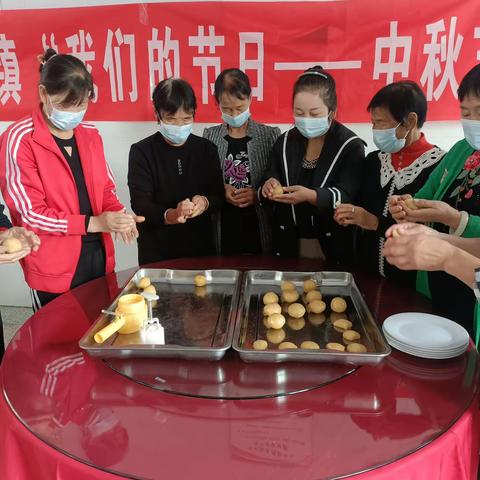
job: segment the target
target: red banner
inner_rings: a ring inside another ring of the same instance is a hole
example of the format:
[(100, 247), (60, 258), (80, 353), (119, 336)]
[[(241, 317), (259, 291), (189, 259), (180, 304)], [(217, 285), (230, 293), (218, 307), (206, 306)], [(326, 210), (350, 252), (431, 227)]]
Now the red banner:
[(480, 58), (480, 17), (477, 0), (441, 0), (420, 3), (416, 0), (398, 0), (394, 2), (371, 0), (347, 0), (315, 2), (205, 2), (144, 4), (56, 9), (0, 11), (0, 120), (16, 120), (29, 112), (37, 101), (38, 64), (36, 57), (47, 45), (81, 58), (92, 72), (97, 92), (97, 101), (90, 106), (87, 116), (90, 120), (137, 121), (154, 119), (150, 99), (152, 88), (159, 80), (173, 75), (185, 78), (194, 85), (199, 105), (196, 121), (217, 123), (220, 119), (212, 94), (214, 78), (223, 68), (240, 67), (247, 72), (254, 88), (253, 114), (257, 120), (272, 123), (291, 123), (291, 90), (296, 77), (308, 66), (321, 64), (335, 76), (339, 98), (339, 118), (346, 122), (369, 121), (365, 108), (373, 94), (389, 82), (409, 78), (421, 84), (429, 99), (429, 120), (446, 120), (459, 118), (456, 90), (462, 77)]

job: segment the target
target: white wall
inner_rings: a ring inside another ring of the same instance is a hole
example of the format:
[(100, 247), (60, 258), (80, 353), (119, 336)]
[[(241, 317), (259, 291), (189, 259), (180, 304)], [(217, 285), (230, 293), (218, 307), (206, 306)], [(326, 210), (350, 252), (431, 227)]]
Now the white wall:
[[(114, 172), (121, 201), (129, 207), (129, 196), (126, 182), (129, 148), (131, 144), (155, 132), (156, 126), (154, 122), (97, 122), (96, 124), (102, 134), (107, 159)], [(1, 266), (0, 277), (0, 305), (30, 305), (29, 292), (24, 282), (22, 272), (18, 265)], [(449, 148), (464, 135), (459, 122), (432, 122), (425, 125), (424, 130), (429, 141), (445, 149)], [(127, 247), (120, 243), (116, 243), (117, 270), (121, 270), (137, 264), (137, 252), (134, 246)], [(368, 151), (374, 150), (370, 124), (352, 124), (348, 126), (368, 143)], [(195, 126), (194, 133), (201, 134), (206, 124), (199, 124)], [(8, 126), (8, 122), (0, 122), (0, 133)], [(283, 132), (289, 125), (279, 125)]]

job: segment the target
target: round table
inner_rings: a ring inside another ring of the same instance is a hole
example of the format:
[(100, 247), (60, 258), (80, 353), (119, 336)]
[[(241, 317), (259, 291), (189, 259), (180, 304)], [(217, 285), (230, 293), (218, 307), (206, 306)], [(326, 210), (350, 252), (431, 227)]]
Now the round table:
[[(156, 359), (130, 359), (120, 374), (112, 363), (85, 354), (77, 345), (80, 338), (134, 272), (133, 269), (101, 278), (64, 294), (32, 316), (17, 333), (7, 349), (0, 371), (3, 395), (0, 406), (0, 478), (22, 480), (37, 478), (62, 480), (131, 478), (136, 479), (288, 479), (315, 480), (354, 477), (358, 479), (460, 480), (476, 478), (479, 439), (478, 418), (478, 352), (472, 347), (462, 356), (452, 360), (430, 361), (395, 351), (380, 365), (349, 368), (326, 364), (308, 366), (299, 364), (262, 367), (241, 362), (232, 351), (220, 362), (193, 363)], [(418, 294), (377, 277), (359, 273), (353, 275), (375, 318), (381, 322), (389, 315), (407, 310), (429, 312), (429, 302)], [(313, 271), (322, 267), (314, 262), (264, 258), (240, 257), (187, 259), (158, 263), (151, 267), (188, 269), (223, 268)], [(229, 398), (202, 394), (216, 383), (249, 381), (272, 382), (272, 371), (280, 383), (290, 376), (300, 384), (308, 375), (308, 388), (293, 390), (288, 394)], [(169, 392), (156, 389), (135, 380), (132, 371), (146, 368), (165, 376), (176, 374), (176, 388)], [(187, 395), (173, 393), (181, 382)]]

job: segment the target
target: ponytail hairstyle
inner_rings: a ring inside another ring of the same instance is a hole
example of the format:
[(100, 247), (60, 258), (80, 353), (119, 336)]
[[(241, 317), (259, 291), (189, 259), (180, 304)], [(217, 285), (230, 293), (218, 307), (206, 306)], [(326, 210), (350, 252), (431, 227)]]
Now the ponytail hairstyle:
[(329, 110), (331, 112), (336, 111), (337, 107), (336, 85), (334, 79), (322, 66), (318, 65), (308, 69), (298, 77), (294, 85), (292, 101), (298, 93), (306, 91), (313, 93), (318, 93)]
[(48, 95), (64, 95), (60, 105), (67, 107), (77, 106), (83, 103), (87, 99), (94, 99), (94, 92), (92, 76), (88, 71), (84, 63), (75, 56), (66, 54), (58, 54), (53, 48), (48, 48), (43, 55), (37, 57), (40, 62), (40, 77), (39, 84), (44, 86)]

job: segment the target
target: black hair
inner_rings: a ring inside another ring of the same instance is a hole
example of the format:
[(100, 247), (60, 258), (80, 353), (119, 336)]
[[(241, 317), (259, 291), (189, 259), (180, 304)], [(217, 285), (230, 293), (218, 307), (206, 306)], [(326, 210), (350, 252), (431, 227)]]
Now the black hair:
[(293, 100), (297, 93), (305, 91), (314, 92), (318, 92), (323, 101), (330, 111), (336, 111), (337, 107), (337, 103), (336, 86), (334, 78), (320, 65), (317, 65), (308, 69), (298, 77), (294, 85), (293, 92)]
[(403, 123), (407, 120), (408, 114), (412, 112), (416, 113), (418, 119), (417, 124), (418, 128), (422, 128), (426, 120), (427, 114), (427, 100), (424, 93), (417, 83), (410, 81), (399, 81), (387, 85), (379, 90), (373, 97), (368, 105), (367, 110), (370, 112), (373, 108), (382, 107), (387, 109), (395, 120), (399, 123)]
[(75, 56), (66, 54), (58, 54), (54, 49), (48, 48), (42, 56), (41, 54), (38, 58), (41, 63), (40, 68), (40, 78), (39, 83), (44, 86), (48, 95), (65, 94), (62, 105), (67, 107), (81, 104), (86, 98), (93, 99), (94, 95), (93, 80), (84, 63)]
[(457, 91), (459, 100), (463, 101), (465, 97), (472, 94), (480, 98), (480, 63), (471, 69), (463, 78), (459, 86)]
[(252, 90), (248, 76), (241, 70), (236, 68), (230, 68), (222, 71), (217, 78), (214, 85), (214, 95), (217, 102), (219, 104), (221, 95), (225, 93), (233, 96), (241, 100), (251, 97)]
[(162, 111), (172, 114), (174, 114), (181, 108), (188, 112), (192, 111), (194, 115), (197, 107), (196, 97), (192, 86), (185, 80), (178, 78), (170, 78), (161, 81), (155, 88), (152, 94), (152, 99), (155, 110), (160, 118), (160, 116)]

